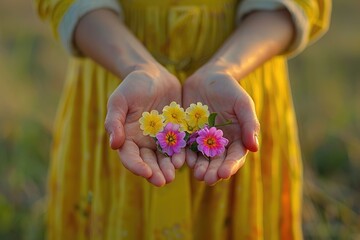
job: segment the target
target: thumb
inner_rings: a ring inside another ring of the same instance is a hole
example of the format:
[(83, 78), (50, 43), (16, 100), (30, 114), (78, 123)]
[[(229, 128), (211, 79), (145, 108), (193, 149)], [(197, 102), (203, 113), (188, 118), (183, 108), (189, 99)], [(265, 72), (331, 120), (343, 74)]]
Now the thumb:
[(257, 117), (254, 103), (250, 96), (243, 90), (245, 95), (241, 99), (240, 97), (235, 105), (235, 113), (239, 124), (241, 128), (241, 137), (244, 145), (249, 151), (256, 152), (259, 148), (258, 137), (260, 130), (260, 124)]
[(128, 106), (126, 101), (123, 97), (112, 94), (109, 99), (107, 107), (107, 113), (105, 121), (105, 128), (109, 136), (109, 143), (111, 148), (115, 150), (120, 148), (124, 144), (125, 138), (124, 123), (125, 125), (126, 115), (128, 110)]

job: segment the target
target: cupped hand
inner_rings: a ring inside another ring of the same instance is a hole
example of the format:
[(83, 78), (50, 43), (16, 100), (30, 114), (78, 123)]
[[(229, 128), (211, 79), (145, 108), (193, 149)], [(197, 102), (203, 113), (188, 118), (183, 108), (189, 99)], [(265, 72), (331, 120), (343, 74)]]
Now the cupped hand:
[(174, 155), (170, 158), (156, 151), (156, 146), (154, 140), (148, 136), (144, 136), (138, 121), (141, 117), (143, 112), (154, 110), (162, 111), (163, 107), (172, 101), (181, 102), (181, 86), (176, 77), (169, 73), (166, 69), (159, 65), (154, 65), (144, 69), (136, 70), (127, 75), (120, 85), (117, 87), (108, 100), (108, 108), (105, 122), (105, 126), (110, 138), (110, 145), (112, 149), (117, 149), (121, 160), (124, 166), (129, 170), (135, 174), (143, 177), (156, 186), (161, 186), (173, 180), (175, 176), (175, 168), (182, 166), (185, 160), (185, 151)]
[(192, 103), (201, 102), (209, 106), (209, 111), (217, 113), (216, 123), (220, 124), (229, 120), (233, 123), (219, 128), (224, 131), (224, 136), (230, 141), (224, 153), (209, 160), (204, 157), (200, 154), (197, 154), (190, 150), (186, 150), (186, 161), (190, 168), (194, 169), (194, 175), (198, 180), (205, 181), (208, 185), (212, 185), (222, 179), (227, 179), (234, 175), (244, 163), (248, 150), (255, 152), (258, 150), (258, 144), (257, 137), (260, 127), (255, 111), (255, 107), (253, 101), (246, 91), (241, 87), (237, 80), (232, 77), (224, 68), (220, 67), (212, 66), (208, 64), (204, 66), (187, 79), (183, 87), (183, 104), (185, 108)]

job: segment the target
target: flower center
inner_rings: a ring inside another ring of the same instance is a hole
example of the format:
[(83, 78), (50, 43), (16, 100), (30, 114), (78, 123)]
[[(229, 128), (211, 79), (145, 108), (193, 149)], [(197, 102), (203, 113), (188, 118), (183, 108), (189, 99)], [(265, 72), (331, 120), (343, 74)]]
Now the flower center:
[(170, 115), (174, 118), (177, 118), (177, 114), (173, 113)]
[(149, 125), (152, 127), (155, 127), (156, 124), (155, 121), (150, 121)]
[(202, 116), (201, 115), (200, 113), (195, 113), (195, 118), (198, 119)]
[(211, 146), (215, 145), (216, 142), (214, 138), (210, 137), (206, 139), (206, 143), (209, 147), (213, 147)]
[(177, 141), (175, 133), (171, 132), (168, 132), (166, 136), (166, 143), (171, 146), (176, 144), (176, 139)]

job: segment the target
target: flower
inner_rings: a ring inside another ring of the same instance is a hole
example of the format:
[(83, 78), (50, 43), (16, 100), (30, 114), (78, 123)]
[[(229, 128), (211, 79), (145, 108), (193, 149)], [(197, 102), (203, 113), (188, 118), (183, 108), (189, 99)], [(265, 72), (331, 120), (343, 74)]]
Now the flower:
[(190, 104), (190, 108), (189, 106), (186, 110), (187, 116), (187, 125), (192, 127), (194, 131), (201, 128), (205, 126), (204, 125), (208, 123), (208, 118), (210, 114), (209, 115), (208, 106), (206, 105), (204, 105), (200, 102), (196, 103), (198, 104)]
[(165, 119), (165, 123), (167, 123), (169, 122), (181, 125), (183, 124), (186, 116), (184, 109), (180, 107), (180, 105), (173, 101), (174, 102), (171, 102), (169, 106), (165, 106), (163, 109), (163, 115)]
[(159, 111), (153, 110), (149, 113), (150, 112), (143, 112), (142, 116), (139, 120), (140, 125), (140, 129), (142, 129), (144, 135), (150, 135), (151, 137), (155, 137), (157, 133), (163, 130), (164, 126), (163, 121), (164, 123), (164, 117), (157, 112)]
[(178, 124), (174, 124), (169, 122), (170, 123), (167, 123), (163, 131), (156, 134), (156, 138), (160, 147), (161, 147), (162, 151), (168, 155), (171, 156), (175, 153), (179, 153), (182, 147), (183, 149), (186, 145), (186, 142), (184, 138), (186, 134), (182, 131), (179, 131), (180, 126)]
[(231, 120), (219, 125), (215, 124), (217, 113), (209, 113), (208, 106), (199, 102), (191, 104), (185, 111), (180, 105), (175, 102), (171, 102), (170, 105), (164, 107), (161, 115), (155, 109), (150, 112), (144, 112), (139, 120), (140, 126), (144, 135), (149, 135), (154, 138), (158, 150), (167, 156), (172, 156), (176, 153), (180, 153), (181, 149), (187, 147), (191, 150), (197, 153), (201, 152), (206, 158), (214, 157), (223, 153), (228, 142), (228, 139), (224, 138), (222, 130), (217, 129), (216, 127), (223, 126), (231, 124)]
[(186, 132), (191, 133), (189, 134), (196, 132), (199, 128), (196, 126), (190, 126), (187, 121), (184, 121), (181, 125), (181, 129)]
[(220, 130), (214, 127), (208, 128), (209, 127), (204, 127), (204, 128), (198, 131), (199, 137), (195, 140), (198, 144), (198, 150), (205, 156), (209, 157), (213, 157), (221, 154), (225, 151), (225, 147), (228, 143), (229, 142), (225, 137), (224, 139), (222, 130)]

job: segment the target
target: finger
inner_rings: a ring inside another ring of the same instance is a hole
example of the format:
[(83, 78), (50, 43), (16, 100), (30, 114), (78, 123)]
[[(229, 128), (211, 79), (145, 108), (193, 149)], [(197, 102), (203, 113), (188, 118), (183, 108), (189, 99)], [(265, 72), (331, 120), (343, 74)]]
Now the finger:
[(180, 153), (175, 153), (171, 158), (171, 162), (172, 160), (173, 166), (177, 169), (178, 169), (183, 166), (183, 165), (185, 161), (185, 149), (181, 149)]
[(151, 149), (147, 148), (141, 148), (140, 151), (140, 155), (141, 157), (144, 161), (150, 167), (152, 171), (152, 175), (148, 178), (148, 181), (154, 185), (160, 187), (164, 185), (165, 185), (166, 181), (164, 176), (161, 170), (160, 169), (155, 152)]
[(141, 159), (139, 149), (137, 145), (134, 142), (130, 141), (125, 141), (122, 147), (118, 151), (121, 161), (125, 167), (126, 168), (133, 173), (140, 176), (145, 177), (143, 178), (148, 178), (152, 176), (152, 171), (150, 167)]
[(219, 168), (222, 164), (225, 158), (225, 152), (222, 154), (211, 159), (209, 164), (208, 168), (204, 177), (204, 181), (209, 185), (213, 185), (220, 180), (220, 176), (219, 178), (218, 173)]
[(241, 143), (240, 141), (234, 141), (229, 147), (227, 151), (227, 155), (226, 155), (225, 159), (219, 168), (218, 173), (219, 178), (227, 179), (229, 178), (236, 173), (239, 169), (241, 167), (244, 165), (247, 153), (248, 152)]
[(171, 161), (170, 157), (168, 157), (163, 154), (159, 152), (157, 152), (157, 156), (161, 171), (162, 171), (164, 178), (165, 176), (166, 183), (169, 183), (173, 181), (175, 177), (175, 168)]
[(107, 109), (107, 114), (105, 120), (105, 128), (109, 136), (110, 147), (113, 149), (117, 149), (121, 147), (124, 143), (125, 139), (125, 135), (124, 126), (128, 109), (127, 103), (124, 97), (118, 96), (113, 93), (110, 97), (108, 102)]
[(241, 137), (244, 144), (247, 149), (253, 152), (258, 151), (259, 145), (257, 137), (260, 131), (260, 126), (259, 121), (256, 114), (255, 107), (254, 103), (250, 96), (247, 94), (245, 90), (240, 87), (240, 88), (243, 93), (241, 98), (237, 99), (234, 106), (234, 110), (241, 128), (241, 133), (242, 131)]
[(192, 169), (193, 169), (196, 163), (197, 157), (197, 153), (196, 153), (190, 149), (187, 148), (186, 151), (186, 161), (188, 166)]
[(204, 177), (206, 172), (209, 165), (209, 160), (204, 157), (205, 156), (201, 156), (203, 155), (199, 156), (194, 167), (194, 176), (197, 180), (202, 181), (204, 180)]

